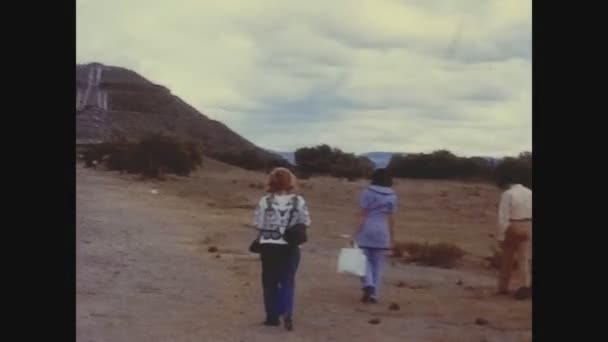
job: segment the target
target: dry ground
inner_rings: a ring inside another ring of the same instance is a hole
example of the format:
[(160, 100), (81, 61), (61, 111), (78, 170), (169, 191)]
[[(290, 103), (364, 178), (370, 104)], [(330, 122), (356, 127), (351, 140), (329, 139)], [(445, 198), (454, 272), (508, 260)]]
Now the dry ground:
[[(391, 262), (387, 265), (380, 303), (374, 306), (359, 304), (359, 280), (335, 272), (337, 253), (347, 242), (339, 235), (351, 233), (358, 194), (366, 186), (365, 182), (349, 182), (326, 178), (314, 178), (304, 182), (301, 191), (308, 203), (313, 221), (308, 242), (304, 247), (297, 282), (295, 332), (260, 326), (263, 316), (260, 282), (260, 266), (256, 256), (248, 253), (247, 248), (254, 234), (251, 227), (253, 207), (263, 191), (254, 186), (263, 183), (264, 174), (240, 170), (208, 159), (203, 169), (189, 178), (175, 178), (164, 181), (137, 181), (134, 176), (77, 167), (77, 340), (82, 342), (259, 341), (531, 341), (531, 302), (493, 296), (496, 272), (486, 268), (482, 258), (491, 254), (498, 191), (490, 185), (452, 182), (398, 180), (395, 187), (401, 199), (396, 238), (401, 241), (451, 242), (458, 245), (469, 253), (455, 269), (448, 270)], [(399, 303), (400, 311), (388, 310), (390, 302)], [(488, 325), (475, 324), (476, 318), (487, 319)], [(367, 322), (378, 317), (381, 323), (373, 326)], [(220, 249), (217, 253), (207, 252), (212, 245)], [(394, 286), (401, 281), (405, 286)]]

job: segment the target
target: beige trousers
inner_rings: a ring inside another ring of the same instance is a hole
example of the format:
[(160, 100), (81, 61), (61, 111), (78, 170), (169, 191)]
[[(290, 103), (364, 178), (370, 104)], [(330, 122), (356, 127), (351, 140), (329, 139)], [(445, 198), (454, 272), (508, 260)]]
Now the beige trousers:
[(503, 258), (498, 281), (498, 291), (508, 291), (513, 269), (514, 260), (517, 262), (517, 269), (521, 276), (525, 287), (531, 287), (532, 279), (531, 271), (532, 233), (532, 222), (528, 221), (518, 222), (512, 222), (505, 234), (505, 238), (502, 244), (503, 254)]

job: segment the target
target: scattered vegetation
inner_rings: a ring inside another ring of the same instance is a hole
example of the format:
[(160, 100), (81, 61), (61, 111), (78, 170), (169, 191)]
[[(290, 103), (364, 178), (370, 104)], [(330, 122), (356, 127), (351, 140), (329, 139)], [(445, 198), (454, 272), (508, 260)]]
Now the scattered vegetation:
[(154, 133), (145, 137), (137, 143), (122, 142), (106, 143), (93, 146), (82, 153), (87, 168), (103, 161), (110, 170), (132, 173), (154, 178), (163, 178), (165, 174), (171, 173), (181, 176), (187, 176), (194, 170), (202, 165), (202, 147), (194, 141), (183, 141), (174, 136)]
[(263, 170), (267, 172), (276, 167), (283, 167), (293, 169), (293, 166), (286, 160), (277, 156), (277, 158), (269, 158), (258, 151), (251, 149), (253, 150), (237, 151), (216, 153), (212, 154), (212, 157), (225, 163), (249, 170)]
[(393, 155), (387, 167), (393, 176), (403, 178), (436, 179), (471, 180), (481, 180), (499, 182), (507, 177), (509, 181), (515, 181), (532, 188), (532, 152), (523, 152), (517, 157), (509, 157), (496, 161), (480, 157), (459, 157), (446, 150), (440, 150), (429, 154), (424, 153), (403, 155), (397, 154)]
[(402, 258), (406, 261), (419, 263), (424, 265), (445, 268), (453, 268), (457, 263), (466, 253), (466, 252), (459, 247), (449, 243), (427, 243), (408, 242), (404, 243), (396, 243), (396, 244), (393, 250), (393, 256), (397, 258)]

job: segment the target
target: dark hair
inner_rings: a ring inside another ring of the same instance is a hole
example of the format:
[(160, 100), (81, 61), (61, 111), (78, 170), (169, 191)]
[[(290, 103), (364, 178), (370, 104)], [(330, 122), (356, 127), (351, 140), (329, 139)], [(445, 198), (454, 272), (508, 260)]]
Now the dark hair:
[(392, 178), (387, 169), (383, 168), (379, 168), (374, 171), (371, 176), (371, 185), (375, 185), (385, 187), (391, 187), (393, 184)]

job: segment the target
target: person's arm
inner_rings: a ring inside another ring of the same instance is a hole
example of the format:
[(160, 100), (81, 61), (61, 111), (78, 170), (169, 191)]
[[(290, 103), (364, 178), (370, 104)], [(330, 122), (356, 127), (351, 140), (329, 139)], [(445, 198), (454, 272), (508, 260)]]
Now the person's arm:
[(309, 211), (305, 201), (303, 197), (299, 195), (298, 201), (299, 205), (298, 209), (297, 222), (295, 223), (304, 224), (308, 228), (311, 224), (311, 220)]
[(501, 197), (498, 210), (498, 230), (496, 238), (499, 242), (504, 241), (505, 233), (510, 224), (510, 214), (511, 198), (510, 193), (504, 192)]
[(359, 233), (367, 218), (367, 210), (363, 208), (361, 208), (358, 210), (357, 217), (357, 222), (354, 233), (356, 233), (354, 235), (358, 234)]
[(254, 224), (255, 228), (260, 229), (262, 229), (264, 224), (264, 218), (265, 202), (264, 197), (261, 198), (254, 212)]
[(390, 212), (387, 218), (389, 228), (390, 238), (390, 245), (391, 249), (394, 247), (395, 243), (395, 215), (397, 211), (398, 207), (398, 198), (395, 196), (391, 204), (390, 208)]
[(360, 208), (357, 213), (356, 215), (357, 223), (355, 224), (355, 228), (352, 236), (351, 237), (351, 245), (355, 246), (354, 245), (357, 236), (361, 230), (366, 220), (367, 216), (367, 210), (363, 208)]
[(394, 246), (395, 242), (395, 232), (394, 234), (395, 219), (394, 214), (389, 214), (387, 218), (389, 227), (390, 237), (390, 244), (391, 250)]

